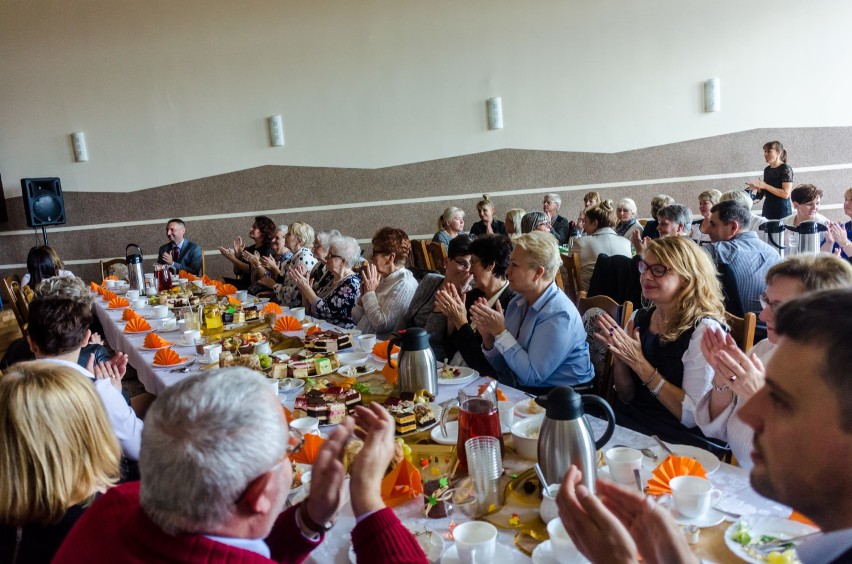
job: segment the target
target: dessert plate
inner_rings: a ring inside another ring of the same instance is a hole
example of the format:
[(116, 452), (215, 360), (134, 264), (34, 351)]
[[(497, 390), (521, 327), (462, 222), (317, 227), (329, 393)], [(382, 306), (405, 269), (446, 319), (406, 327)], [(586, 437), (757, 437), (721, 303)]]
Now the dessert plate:
[(680, 525), (688, 526), (689, 524), (700, 528), (711, 527), (723, 522), (725, 518), (725, 515), (711, 507), (704, 516), (697, 518), (690, 518), (682, 515), (673, 506), (670, 512), (675, 521)]
[(159, 347), (154, 347), (140, 346), (139, 349), (143, 351), (155, 351), (166, 348), (171, 348), (176, 345), (174, 343), (170, 343), (170, 344)]
[(529, 398), (529, 399), (521, 401), (515, 404), (515, 413), (521, 417), (529, 417), (540, 414), (544, 413), (544, 409), (536, 404), (535, 407), (536, 410), (531, 409), (531, 403), (535, 401), (533, 398)]
[[(697, 447), (686, 445), (681, 445), (666, 443), (676, 456), (681, 456), (693, 458), (699, 461), (709, 476), (720, 468), (721, 463), (717, 457), (711, 453), (707, 451)], [(658, 456), (658, 461), (656, 462), (647, 457), (643, 458), (643, 466), (652, 470), (669, 455), (658, 446), (650, 447)]]
[(194, 360), (190, 358), (186, 358), (181, 362), (173, 364), (162, 365), (152, 361), (152, 366), (155, 368), (166, 368), (170, 369), (173, 368), (177, 368), (185, 366)]
[(372, 374), (380, 370), (376, 367), (368, 364), (352, 364), (341, 366), (337, 371), (341, 376), (352, 377), (356, 378)]
[(442, 385), (457, 385), (469, 383), (479, 377), (479, 373), (471, 368), (459, 366), (453, 368), (459, 371), (458, 375), (451, 378), (444, 377), (440, 374), (445, 365), (441, 362), (437, 363), (438, 377), (438, 383)]
[[(772, 517), (750, 517), (742, 520), (749, 524), (752, 538), (758, 539), (763, 535), (768, 535), (780, 538), (792, 538), (818, 531), (815, 527), (787, 519)], [(749, 550), (748, 547), (734, 541), (732, 537), (736, 530), (737, 523), (734, 523), (725, 530), (724, 540), (729, 549), (737, 556), (747, 562), (757, 564), (763, 564), (765, 560), (758, 557), (755, 552)]]

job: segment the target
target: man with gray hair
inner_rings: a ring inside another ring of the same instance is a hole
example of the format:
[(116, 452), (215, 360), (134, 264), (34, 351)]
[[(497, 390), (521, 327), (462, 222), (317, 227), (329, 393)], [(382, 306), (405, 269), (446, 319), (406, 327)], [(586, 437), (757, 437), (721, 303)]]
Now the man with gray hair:
[(570, 222), (564, 217), (558, 214), (561, 204), (561, 198), (558, 194), (550, 193), (545, 195), (543, 202), (543, 211), (548, 215), (551, 226), (551, 232), (557, 240), (559, 245), (566, 245), (570, 238)]
[(394, 420), (378, 404), (356, 408), (355, 419), (349, 418), (330, 434), (313, 461), (311, 493), (305, 501), (283, 512), (292, 480), (291, 456), (301, 448), (303, 437), (289, 428), (281, 404), (262, 375), (244, 368), (232, 368), (189, 378), (165, 390), (147, 413), (139, 467), (143, 480), (114, 487), (100, 497), (77, 523), (56, 555), (54, 562), (239, 562), (244, 563), (301, 562), (332, 527), (340, 504), (345, 475), (342, 461), (347, 440), (353, 433), (365, 443), (351, 465), (351, 506), (357, 520), (351, 540), (359, 560), (374, 562), (427, 562), (418, 543), (381, 499), (381, 480), (394, 454)]
[(772, 247), (760, 240), (756, 233), (748, 229), (750, 214), (748, 209), (735, 201), (724, 201), (716, 204), (711, 208), (710, 227), (709, 232), (711, 243), (703, 246), (713, 259), (720, 274), (722, 283), (726, 296), (726, 310), (740, 317), (749, 312), (759, 313), (761, 309), (760, 297), (766, 287), (765, 281), (768, 270), (782, 259)]

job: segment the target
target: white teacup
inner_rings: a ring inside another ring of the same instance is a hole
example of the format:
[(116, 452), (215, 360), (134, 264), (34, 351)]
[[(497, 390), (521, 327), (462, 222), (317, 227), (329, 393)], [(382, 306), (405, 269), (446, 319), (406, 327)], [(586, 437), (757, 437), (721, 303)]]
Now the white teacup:
[(209, 286), (204, 286), (204, 293), (207, 295), (216, 295), (217, 293), (217, 287), (214, 285), (207, 285)]
[(161, 327), (163, 330), (170, 331), (176, 329), (177, 325), (177, 322), (175, 318), (166, 318), (162, 320)]
[(208, 363), (218, 362), (220, 354), (222, 350), (222, 344), (212, 344), (210, 345), (205, 345), (203, 348), (204, 353), (203, 356), (203, 362)]
[(718, 504), (722, 499), (722, 492), (713, 488), (711, 483), (706, 479), (695, 476), (679, 476), (670, 480), (670, 484), (674, 506), (682, 516), (694, 519), (703, 517), (712, 505)]
[(127, 290), (125, 298), (129, 301), (135, 300), (139, 298), (139, 291), (137, 290)]
[(304, 320), (305, 316), (305, 308), (303, 307), (299, 307), (295, 308), (291, 308), (290, 310), (290, 314), (298, 320), (300, 321)]
[(627, 485), (627, 484), (634, 485), (635, 481), (634, 470), (640, 470), (643, 457), (642, 451), (626, 447), (615, 447), (608, 449), (605, 453), (605, 457), (610, 475), (615, 482)]
[(204, 284), (202, 280), (193, 280), (192, 283), (194, 285), (198, 288), (200, 289), (204, 287)]
[(547, 489), (542, 491), (542, 502), (539, 511), (542, 522), (549, 523), (558, 517), (558, 509), (556, 503), (556, 498), (561, 484), (550, 484)]
[(141, 309), (147, 307), (149, 302), (147, 298), (138, 298), (131, 301), (131, 307), (135, 310)]
[(152, 307), (153, 317), (158, 318), (163, 318), (167, 316), (169, 312), (168, 310), (168, 306), (164, 305), (157, 305)]
[(195, 344), (195, 340), (201, 338), (201, 334), (200, 330), (188, 330), (183, 332), (181, 340), (181, 344), (187, 346), (192, 346)]
[(582, 555), (563, 526), (562, 520), (558, 517), (548, 522), (547, 528), (553, 548), (552, 553), (554, 557), (558, 562), (563, 563), (575, 562)]
[(469, 521), (456, 526), (453, 530), (453, 536), (460, 561), (465, 563), (482, 564), (489, 563), (493, 560), (496, 546), (497, 529), (489, 523), (478, 521)]
[(243, 302), (247, 300), (248, 296), (248, 291), (246, 290), (239, 290), (234, 294), (235, 298), (241, 302)]
[(498, 410), (501, 427), (509, 429), (514, 421), (514, 404), (509, 401), (498, 401)]
[(319, 435), (319, 419), (312, 417), (305, 417), (303, 418), (295, 419), (290, 423), (290, 427), (299, 431), (302, 435), (311, 434)]
[(114, 280), (106, 280), (106, 284), (107, 288), (112, 289), (114, 289), (118, 287), (118, 281)]
[(368, 353), (372, 352), (372, 350), (376, 343), (376, 334), (363, 334), (356, 337), (355, 340), (357, 341), (359, 348), (363, 351)]

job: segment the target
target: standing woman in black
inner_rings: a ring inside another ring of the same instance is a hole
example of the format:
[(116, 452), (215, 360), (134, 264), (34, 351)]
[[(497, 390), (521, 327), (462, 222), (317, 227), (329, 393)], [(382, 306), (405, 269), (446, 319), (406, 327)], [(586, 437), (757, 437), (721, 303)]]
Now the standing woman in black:
[(792, 214), (790, 198), (793, 186), (793, 168), (787, 164), (787, 153), (780, 141), (770, 141), (763, 146), (764, 156), (768, 165), (764, 170), (764, 177), (755, 181), (746, 183), (747, 188), (756, 192), (756, 200), (764, 198), (762, 214), (767, 219), (781, 219)]

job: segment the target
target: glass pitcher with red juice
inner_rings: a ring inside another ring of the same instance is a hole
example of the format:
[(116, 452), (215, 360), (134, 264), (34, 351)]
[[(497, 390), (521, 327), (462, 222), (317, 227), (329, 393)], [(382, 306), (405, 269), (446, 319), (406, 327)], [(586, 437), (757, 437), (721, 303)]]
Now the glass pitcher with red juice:
[(505, 450), (499, 417), (496, 386), (487, 386), (480, 395), (479, 390), (459, 390), (458, 398), (454, 398), (444, 403), (441, 417), (441, 427), (446, 434), (446, 424), (450, 409), (457, 404), (459, 408), (457, 453), (460, 471), (467, 471), (467, 463), (465, 443), (468, 439), (479, 436), (489, 436), (497, 438), (500, 442), (501, 455), (505, 457)]
[(154, 264), (155, 278), (157, 280), (158, 292), (163, 292), (172, 289), (171, 275), (167, 266), (162, 264)]

